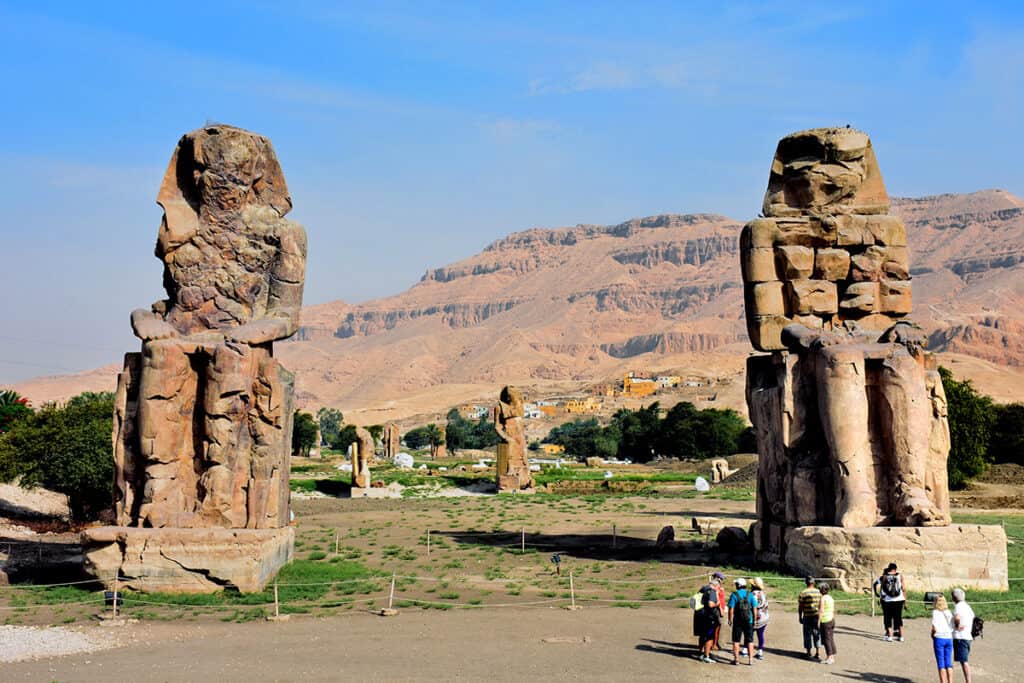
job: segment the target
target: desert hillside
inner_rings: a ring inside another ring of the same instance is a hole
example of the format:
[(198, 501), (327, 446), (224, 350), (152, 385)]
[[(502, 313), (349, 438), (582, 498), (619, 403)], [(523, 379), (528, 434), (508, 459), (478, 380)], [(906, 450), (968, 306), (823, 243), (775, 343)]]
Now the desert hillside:
[[(720, 379), (741, 377), (744, 357), (751, 351), (745, 335), (737, 246), (742, 221), (715, 214), (653, 216), (608, 226), (588, 225), (517, 232), (495, 242), (474, 257), (426, 272), (419, 283), (399, 295), (354, 305), (338, 301), (304, 308), (302, 329), (293, 341), (278, 345), (278, 354), (296, 374), (302, 406), (337, 405), (358, 421), (373, 422), (441, 411), (457, 402), (490, 398), (502, 383), (524, 384), (536, 394), (572, 393), (587, 383), (609, 379), (627, 370), (673, 370)], [(928, 331), (933, 349), (950, 354), (942, 360), (1000, 400), (1024, 400), (1024, 201), (1000, 189), (966, 194), (893, 200), (893, 210), (907, 220), (914, 279), (915, 320)], [(112, 386), (111, 367), (92, 372), (23, 382), (16, 388), (37, 402)], [(742, 381), (730, 381), (719, 403), (743, 409)]]

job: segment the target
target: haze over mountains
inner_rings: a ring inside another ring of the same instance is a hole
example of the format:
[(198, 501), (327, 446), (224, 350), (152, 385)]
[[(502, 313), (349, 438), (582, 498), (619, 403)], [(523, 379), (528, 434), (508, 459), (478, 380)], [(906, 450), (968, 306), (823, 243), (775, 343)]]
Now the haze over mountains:
[[(525, 230), (496, 241), (475, 257), (427, 271), (419, 283), (398, 295), (354, 305), (339, 301), (304, 308), (300, 332), (293, 341), (277, 345), (277, 355), (296, 373), (299, 402), (304, 406), (336, 405), (359, 422), (371, 423), (420, 413), (439, 412), (458, 402), (492, 396), (500, 385), (513, 382), (544, 392), (571, 392), (586, 383), (612, 378), (626, 370), (676, 370), (733, 380), (720, 401), (742, 410), (743, 360), (751, 351), (745, 333), (737, 244), (743, 220), (708, 214), (651, 216), (614, 225)], [(1000, 189), (893, 201), (893, 210), (906, 220), (911, 253), (915, 321), (929, 333), (932, 349), (945, 352), (941, 360), (1000, 400), (1024, 399), (1024, 200)], [(113, 388), (113, 366), (86, 373), (30, 380), (15, 387), (36, 402), (64, 398), (80, 391)]]

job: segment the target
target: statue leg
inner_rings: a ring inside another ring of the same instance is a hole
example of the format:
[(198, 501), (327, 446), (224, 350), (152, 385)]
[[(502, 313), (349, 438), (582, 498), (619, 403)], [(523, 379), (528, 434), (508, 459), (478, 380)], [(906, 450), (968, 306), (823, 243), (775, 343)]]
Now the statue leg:
[(145, 465), (144, 483), (138, 519), (138, 525), (156, 527), (175, 526), (184, 527), (191, 526), (196, 504), (195, 441), (194, 411), (196, 396), (197, 378), (185, 347), (176, 340), (144, 342), (138, 409), (139, 441), (140, 454)]
[(926, 482), (932, 421), (932, 405), (926, 384), (925, 371), (921, 364), (902, 347), (897, 347), (883, 362), (879, 388), (883, 400), (879, 406), (881, 431), (890, 438), (885, 445), (895, 486), (892, 516), (894, 524), (910, 526), (942, 525), (947, 521), (944, 514), (932, 503), (926, 492)]
[(934, 506), (940, 510), (947, 524), (951, 521), (948, 483), (947, 462), (950, 446), (950, 438), (948, 422), (948, 405), (939, 373), (930, 369), (926, 374), (926, 384), (932, 410), (931, 414), (928, 462), (926, 472), (926, 492)]
[(875, 495), (870, 478), (872, 463), (868, 426), (868, 407), (865, 382), (865, 368), (863, 350), (851, 345), (836, 345), (821, 350), (817, 365), (819, 409), (822, 426), (831, 454), (837, 504), (835, 519), (837, 526), (849, 528), (875, 526), (878, 516)]
[(248, 528), (276, 528), (288, 525), (287, 480), (291, 446), (288, 426), (292, 409), (290, 375), (282, 371), (279, 363), (263, 348), (252, 348), (251, 352), (254, 364), (252, 388), (254, 401), (249, 411), (249, 433), (251, 437)]
[(245, 527), (247, 516), (247, 492), (249, 481), (249, 455), (251, 443), (248, 426), (248, 411), (252, 401), (253, 361), (249, 347), (220, 345), (210, 348), (211, 358), (206, 370), (203, 398), (204, 407), (205, 445), (204, 471), (201, 481), (203, 492), (202, 515), (206, 526)]

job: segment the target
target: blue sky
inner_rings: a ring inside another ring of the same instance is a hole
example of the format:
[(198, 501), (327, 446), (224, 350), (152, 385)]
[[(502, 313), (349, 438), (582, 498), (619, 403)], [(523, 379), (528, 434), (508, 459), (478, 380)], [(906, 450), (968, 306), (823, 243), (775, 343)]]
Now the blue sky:
[(402, 291), (430, 269), (472, 255), (498, 236), (529, 227), (611, 222), (664, 212), (720, 212), (742, 220), (757, 215), (775, 142), (787, 132), (820, 125), (853, 125), (871, 133), (891, 194), (912, 196), (1000, 187), (1024, 195), (1024, 11), (1019, 3), (899, 2), (456, 3), (208, 2), (146, 3), (82, 2), (0, 2), (0, 65), (4, 104), (0, 108), (1, 290), (0, 383), (100, 365), (137, 346), (128, 326), (128, 311), (161, 297), (160, 266), (151, 253), (161, 213), (153, 198), (177, 137), (212, 120), (257, 130), (273, 139), (310, 244), (306, 302), (361, 301)]

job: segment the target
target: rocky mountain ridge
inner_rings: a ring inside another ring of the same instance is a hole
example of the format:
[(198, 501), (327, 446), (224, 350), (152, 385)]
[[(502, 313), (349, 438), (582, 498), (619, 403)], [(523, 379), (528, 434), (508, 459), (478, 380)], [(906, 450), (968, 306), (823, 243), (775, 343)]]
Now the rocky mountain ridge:
[[(495, 241), (474, 257), (427, 271), (418, 283), (399, 295), (356, 304), (337, 301), (304, 308), (301, 329), (292, 341), (278, 346), (278, 354), (297, 375), (300, 401), (306, 405), (337, 405), (348, 411), (365, 411), (369, 422), (434, 405), (438, 411), (456, 402), (490, 394), (502, 383), (543, 386), (606, 380), (630, 369), (672, 369), (716, 376), (736, 376), (751, 348), (746, 340), (737, 247), (742, 222), (713, 214), (668, 214), (630, 220), (613, 225), (524, 230)], [(893, 210), (907, 221), (913, 277), (914, 319), (928, 334), (934, 349), (973, 356), (1006, 369), (1007, 377), (1023, 377), (1024, 337), (1024, 201), (1001, 189), (973, 193), (893, 200)], [(742, 409), (742, 390), (725, 400)], [(31, 381), (20, 388), (31, 396)], [(1000, 374), (985, 371), (986, 382)]]

